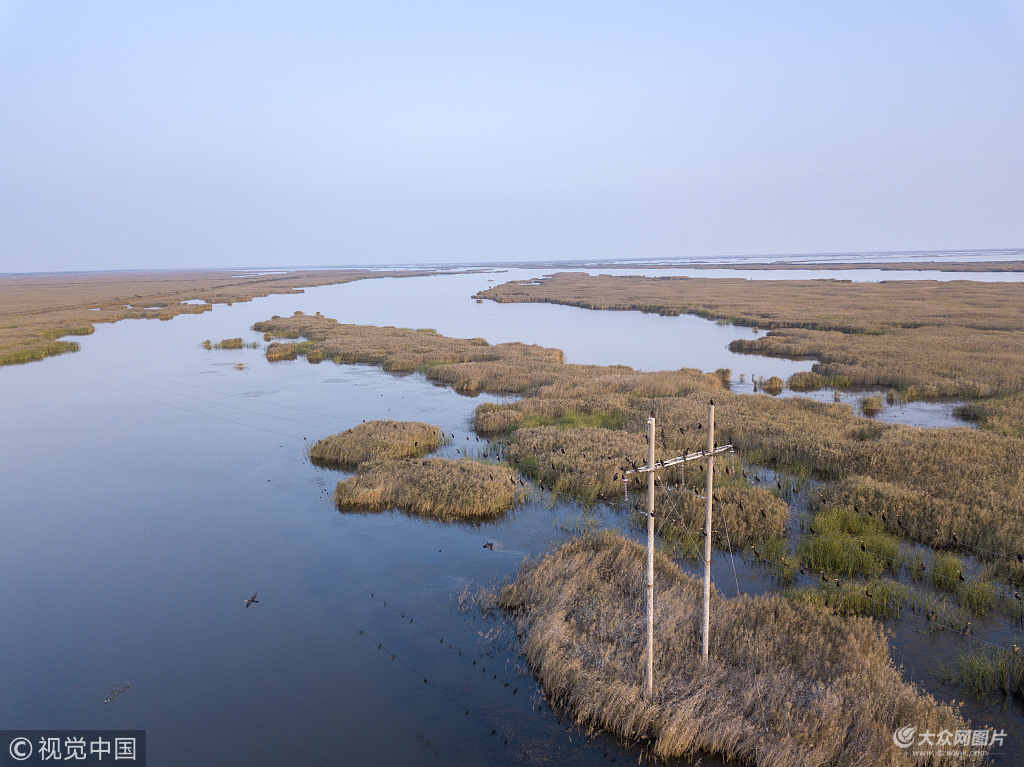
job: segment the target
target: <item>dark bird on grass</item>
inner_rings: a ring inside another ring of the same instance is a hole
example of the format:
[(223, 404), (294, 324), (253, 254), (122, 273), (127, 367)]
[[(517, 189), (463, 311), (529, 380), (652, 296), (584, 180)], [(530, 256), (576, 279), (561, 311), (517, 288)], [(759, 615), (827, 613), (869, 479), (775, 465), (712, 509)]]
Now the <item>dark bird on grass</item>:
[(904, 526), (901, 520), (900, 519), (898, 514), (897, 513), (896, 518), (897, 525), (899, 528), (903, 528)]
[(861, 539), (860, 546), (861, 550), (866, 553), (866, 547), (865, 542)]
[(808, 527), (809, 531), (813, 534), (817, 534), (817, 532), (814, 528), (813, 525), (808, 525)]
[(782, 490), (783, 488), (781, 481), (782, 480), (777, 480), (777, 486), (779, 490)]
[(492, 482), (494, 478), (493, 479), (493, 474), (489, 474), (489, 477)]
[(926, 567), (924, 563), (922, 562), (920, 566), (920, 570), (923, 572), (926, 571)]
[(483, 545), (483, 548), (487, 549), (494, 550), (494, 543), (492, 542), (488, 542)]
[(856, 503), (854, 507), (855, 513), (859, 513), (859, 508), (857, 504)]
[(762, 509), (760, 512), (762, 518), (767, 519), (767, 515), (765, 511)]
[(513, 484), (517, 483), (516, 482), (515, 477), (510, 475), (510, 482)]
[(835, 584), (837, 588), (841, 588), (842, 584), (841, 580), (838, 578), (835, 579)]
[(962, 636), (967, 636), (970, 631), (971, 627), (971, 622), (968, 622), (965, 627), (962, 633)]
[(755, 546), (751, 545), (751, 549), (759, 561), (761, 559), (761, 555), (758, 552)]
[(800, 572), (801, 575), (807, 575), (808, 573), (807, 569), (802, 567), (799, 572)]
[(958, 544), (959, 542), (957, 536), (955, 532), (951, 532), (951, 538), (954, 544)]
[(865, 588), (864, 592), (866, 596), (870, 599), (872, 598), (872, 595), (868, 589), (869, 588)]
[(792, 493), (794, 494), (798, 494), (799, 492), (798, 488), (794, 486), (792, 489)]
[(928, 612), (926, 618), (929, 623), (934, 620), (935, 616), (935, 612), (934, 609)]
[(1014, 594), (1014, 598), (1018, 600), (1019, 601), (1021, 601), (1022, 598), (1021, 597), (1017, 591), (1015, 591)]
[(617, 481), (618, 479), (618, 475), (616, 472), (613, 477), (613, 481)]
[(886, 515), (884, 512), (881, 514), (881, 518), (884, 524), (888, 524), (888, 520)]
[(962, 572), (963, 571), (958, 571), (958, 578), (960, 582), (965, 582), (965, 578)]
[(824, 572), (821, 572), (821, 578), (822, 582), (827, 583), (828, 583), (828, 579), (825, 575)]
[(245, 600), (245, 605), (246, 609), (250, 604), (258, 603), (257, 597), (257, 593), (254, 593), (250, 598)]

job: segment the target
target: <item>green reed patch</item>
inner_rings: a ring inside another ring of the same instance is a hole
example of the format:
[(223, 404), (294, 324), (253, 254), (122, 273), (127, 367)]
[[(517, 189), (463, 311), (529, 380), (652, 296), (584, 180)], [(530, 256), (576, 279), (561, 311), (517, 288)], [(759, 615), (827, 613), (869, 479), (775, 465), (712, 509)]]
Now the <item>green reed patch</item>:
[(884, 532), (880, 522), (843, 508), (830, 508), (815, 514), (805, 527), (810, 534), (800, 540), (797, 550), (797, 558), (812, 568), (831, 573), (841, 573), (848, 576), (859, 574), (876, 577), (886, 571), (898, 573), (900, 568), (898, 540)]
[(946, 681), (959, 685), (969, 692), (977, 694), (997, 693), (1010, 694), (1024, 694), (1024, 662), (1018, 646), (1014, 645), (1013, 649), (1005, 650), (990, 648), (969, 650), (961, 653), (952, 668), (946, 670), (942, 676)]

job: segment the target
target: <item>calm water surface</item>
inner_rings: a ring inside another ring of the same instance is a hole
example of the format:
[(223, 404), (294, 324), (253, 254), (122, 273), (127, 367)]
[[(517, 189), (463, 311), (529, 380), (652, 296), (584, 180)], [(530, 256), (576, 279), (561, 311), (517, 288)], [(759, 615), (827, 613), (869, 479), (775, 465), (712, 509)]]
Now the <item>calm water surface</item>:
[[(311, 441), (374, 418), (427, 420), (456, 435), (455, 447), (478, 446), (468, 423), (475, 406), (492, 397), (465, 398), (415, 375), (393, 376), (367, 366), (266, 362), (260, 350), (204, 351), (199, 342), (235, 336), (259, 340), (248, 326), (274, 314), (318, 311), (346, 322), (434, 328), (445, 334), (531, 342), (564, 348), (570, 362), (625, 363), (641, 369), (730, 367), (759, 375), (788, 375), (808, 364), (730, 355), (724, 344), (751, 331), (696, 320), (538, 305), (476, 304), (467, 297), (494, 279), (516, 278), (514, 274), (375, 280), (268, 298), (166, 322), (136, 321), (101, 327), (82, 341), (82, 353), (0, 371), (0, 494), (0, 723), (5, 728), (146, 728), (152, 765), (411, 764), (595, 764), (638, 759), (639, 755), (604, 738), (586, 740), (543, 703), (513, 648), (476, 614), (459, 612), (455, 601), (461, 588), (511, 576), (526, 556), (547, 549), (583, 518), (573, 505), (530, 504), (486, 525), (433, 523), (401, 514), (338, 514), (329, 498), (341, 474), (313, 467), (304, 452)], [(124, 681), (133, 687), (105, 706), (107, 688)], [(765, 587), (740, 564), (740, 589)], [(601, 510), (601, 524), (629, 527), (614, 511)], [(242, 601), (256, 590), (260, 603), (244, 609)]]

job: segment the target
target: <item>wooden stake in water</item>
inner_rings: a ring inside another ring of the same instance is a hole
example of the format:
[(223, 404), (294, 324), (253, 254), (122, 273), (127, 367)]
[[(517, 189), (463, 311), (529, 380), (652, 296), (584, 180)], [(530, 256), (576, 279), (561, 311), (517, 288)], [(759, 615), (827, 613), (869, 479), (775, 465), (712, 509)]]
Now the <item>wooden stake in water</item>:
[(713, 489), (714, 454), (715, 450), (714, 439), (714, 402), (710, 400), (708, 411), (707, 483), (705, 488), (706, 500), (705, 541), (705, 562), (704, 587), (702, 660), (707, 665), (709, 648), (709, 622), (710, 600), (712, 507)]
[(647, 585), (647, 646), (646, 689), (648, 697), (652, 697), (653, 693), (654, 614), (654, 530), (655, 478), (654, 474), (655, 452), (655, 419), (652, 415), (648, 421), (648, 470), (647, 474), (648, 486), (648, 540)]

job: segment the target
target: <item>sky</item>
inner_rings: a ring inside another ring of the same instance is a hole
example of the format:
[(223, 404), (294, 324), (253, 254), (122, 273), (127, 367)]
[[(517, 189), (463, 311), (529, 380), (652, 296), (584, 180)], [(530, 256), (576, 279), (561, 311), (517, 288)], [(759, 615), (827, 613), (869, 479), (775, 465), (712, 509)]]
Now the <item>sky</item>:
[(151, 268), (410, 264), (589, 259), (684, 258), (732, 255), (1009, 248), (1024, 246), (1024, 0), (751, 2), (492, 0), (485, 2), (260, 2), (0, 0), (0, 273)]

